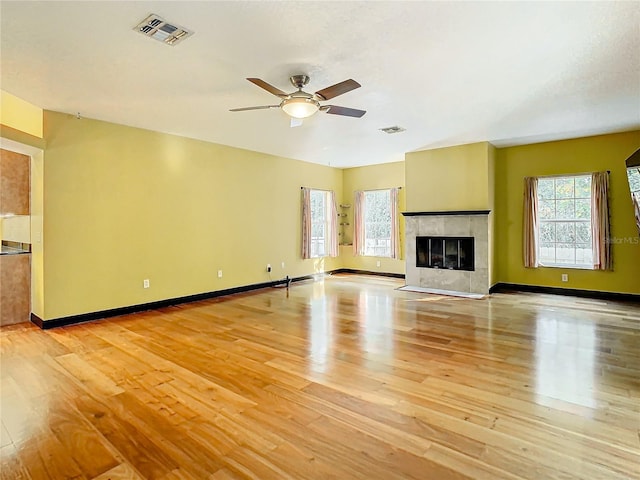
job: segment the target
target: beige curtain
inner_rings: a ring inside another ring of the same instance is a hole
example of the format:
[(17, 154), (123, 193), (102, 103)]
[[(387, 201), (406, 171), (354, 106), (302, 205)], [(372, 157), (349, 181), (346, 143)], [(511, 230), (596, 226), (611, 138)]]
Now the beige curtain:
[(528, 268), (534, 268), (538, 267), (538, 204), (537, 195), (538, 179), (535, 177), (525, 177), (524, 182), (524, 201), (523, 224), (523, 237), (524, 242), (523, 246), (524, 262), (524, 266)]
[(592, 174), (591, 197), (591, 222), (592, 232), (593, 266), (595, 270), (612, 270), (612, 263), (610, 236), (609, 213), (608, 199), (609, 185), (609, 174), (606, 172), (595, 172)]
[(396, 259), (400, 259), (400, 247), (399, 224), (399, 196), (400, 188), (392, 188), (390, 191), (391, 222), (391, 258)]
[(304, 187), (302, 189), (302, 258), (307, 259), (311, 258), (311, 189)]
[(633, 203), (636, 222), (637, 228), (638, 226), (638, 230), (640, 233), (640, 193), (632, 193), (632, 201)]
[(328, 209), (330, 218), (327, 232), (329, 249), (328, 252), (329, 256), (333, 257), (337, 257), (339, 254), (338, 221), (338, 216), (336, 196), (335, 191), (330, 191), (328, 196), (329, 198), (329, 207)]
[(353, 239), (353, 253), (357, 256), (364, 255), (365, 241), (364, 203), (365, 196), (364, 191), (356, 191), (354, 200), (354, 216)]
[[(632, 190), (631, 194), (635, 217), (638, 232), (640, 232), (640, 191), (637, 191), (633, 192)], [(638, 174), (640, 174), (640, 167), (636, 168)]]

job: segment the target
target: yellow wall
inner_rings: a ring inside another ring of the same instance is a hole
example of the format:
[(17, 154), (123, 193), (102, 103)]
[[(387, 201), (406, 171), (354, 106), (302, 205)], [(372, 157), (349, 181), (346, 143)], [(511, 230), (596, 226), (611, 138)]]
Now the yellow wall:
[[(346, 240), (351, 244), (353, 237), (353, 214), (354, 192), (358, 190), (370, 190), (403, 187), (399, 196), (400, 212), (405, 211), (405, 162), (392, 163), (347, 169), (343, 170), (343, 187), (344, 195), (341, 203), (353, 205), (350, 209), (342, 210), (348, 214), (348, 221), (351, 225), (344, 230)], [(366, 271), (405, 274), (404, 247), (404, 217), (400, 216), (400, 231), (401, 259), (394, 259), (379, 257), (353, 256), (353, 245), (341, 246), (341, 260), (344, 268)], [(377, 266), (377, 261), (380, 261), (380, 267)]]
[(0, 90), (0, 124), (39, 138), (43, 138), (43, 110), (7, 92)]
[(489, 209), (490, 202), (489, 185), (489, 151), (490, 145), (487, 141), (477, 143), (424, 151), (413, 152), (405, 154), (406, 188), (407, 193), (406, 204), (407, 211), (415, 212), (422, 211), (483, 210)]
[[(498, 274), (499, 281), (520, 284), (640, 294), (640, 241), (634, 221), (634, 217), (626, 175), (625, 159), (640, 146), (640, 131), (598, 136), (498, 149), (496, 165), (496, 218)], [(523, 179), (527, 176), (536, 176), (583, 173), (610, 169), (610, 208), (611, 234), (615, 242), (613, 246), (614, 271), (571, 270), (560, 268), (544, 268), (528, 269), (523, 267), (522, 229), (523, 209)], [(569, 282), (561, 282), (561, 273), (569, 273)]]
[(488, 218), (488, 231), (489, 265), (489, 283), (492, 286), (498, 282), (498, 272), (497, 257), (495, 253), (497, 248), (496, 222), (495, 204), (496, 198), (495, 173), (495, 168), (497, 153), (497, 149), (491, 144), (487, 144), (488, 178), (488, 203), (487, 207), (490, 211)]
[(34, 149), (31, 153), (31, 200), (30, 204), (31, 210), (30, 220), (31, 242), (31, 294), (32, 312), (40, 318), (44, 318), (44, 246), (43, 229), (44, 207), (44, 153), (42, 150)]
[[(47, 144), (44, 175), (45, 217), (45, 320), (252, 284), (340, 268), (340, 259), (302, 260), (300, 253), (301, 186), (333, 190), (342, 199), (342, 170), (175, 136), (45, 111), (45, 137)], [(150, 289), (143, 289), (143, 279), (150, 279)], [(266, 271), (267, 262), (272, 265), (271, 278)], [(223, 270), (223, 278), (217, 278), (218, 269)]]

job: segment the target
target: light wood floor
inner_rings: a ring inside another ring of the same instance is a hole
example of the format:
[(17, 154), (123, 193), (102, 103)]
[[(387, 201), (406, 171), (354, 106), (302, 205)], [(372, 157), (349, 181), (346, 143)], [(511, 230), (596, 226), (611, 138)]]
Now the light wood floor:
[(289, 291), (277, 288), (47, 331), (26, 324), (1, 328), (1, 479), (368, 479), (640, 479), (640, 309), (638, 305), (534, 294), (496, 294), (482, 301), (397, 291), (401, 280), (346, 275), (292, 285)]

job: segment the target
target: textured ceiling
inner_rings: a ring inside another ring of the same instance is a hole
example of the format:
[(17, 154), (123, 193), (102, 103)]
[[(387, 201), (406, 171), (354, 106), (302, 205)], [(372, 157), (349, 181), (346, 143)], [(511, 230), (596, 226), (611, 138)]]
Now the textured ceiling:
[[(189, 2), (185, 1), (143, 2), (13, 2), (1, 1), (1, 89), (45, 108), (150, 129), (337, 167), (357, 166), (403, 160), (405, 152), (486, 140), (502, 146), (628, 130), (640, 127), (640, 2), (343, 2)], [(363, 87), (331, 100), (330, 104), (368, 110), (361, 119), (319, 113), (296, 128), (290, 128), (287, 116), (278, 109), (231, 113), (230, 108), (278, 103), (278, 99), (245, 80), (256, 76), (285, 91), (293, 91), (287, 77), (300, 73), (311, 75), (310, 93), (351, 77)], [(132, 28), (152, 12), (196, 33), (174, 48), (137, 34)], [(378, 129), (398, 124), (407, 131), (389, 136)]]

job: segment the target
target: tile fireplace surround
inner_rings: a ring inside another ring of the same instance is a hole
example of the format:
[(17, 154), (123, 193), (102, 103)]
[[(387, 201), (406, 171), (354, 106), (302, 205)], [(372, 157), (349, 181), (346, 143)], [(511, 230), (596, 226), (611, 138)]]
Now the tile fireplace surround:
[[(465, 293), (489, 294), (489, 211), (434, 212), (405, 212), (406, 267), (406, 284), (409, 286)], [(425, 268), (416, 266), (416, 240), (417, 236), (430, 236), (475, 237), (475, 267), (474, 271)]]

